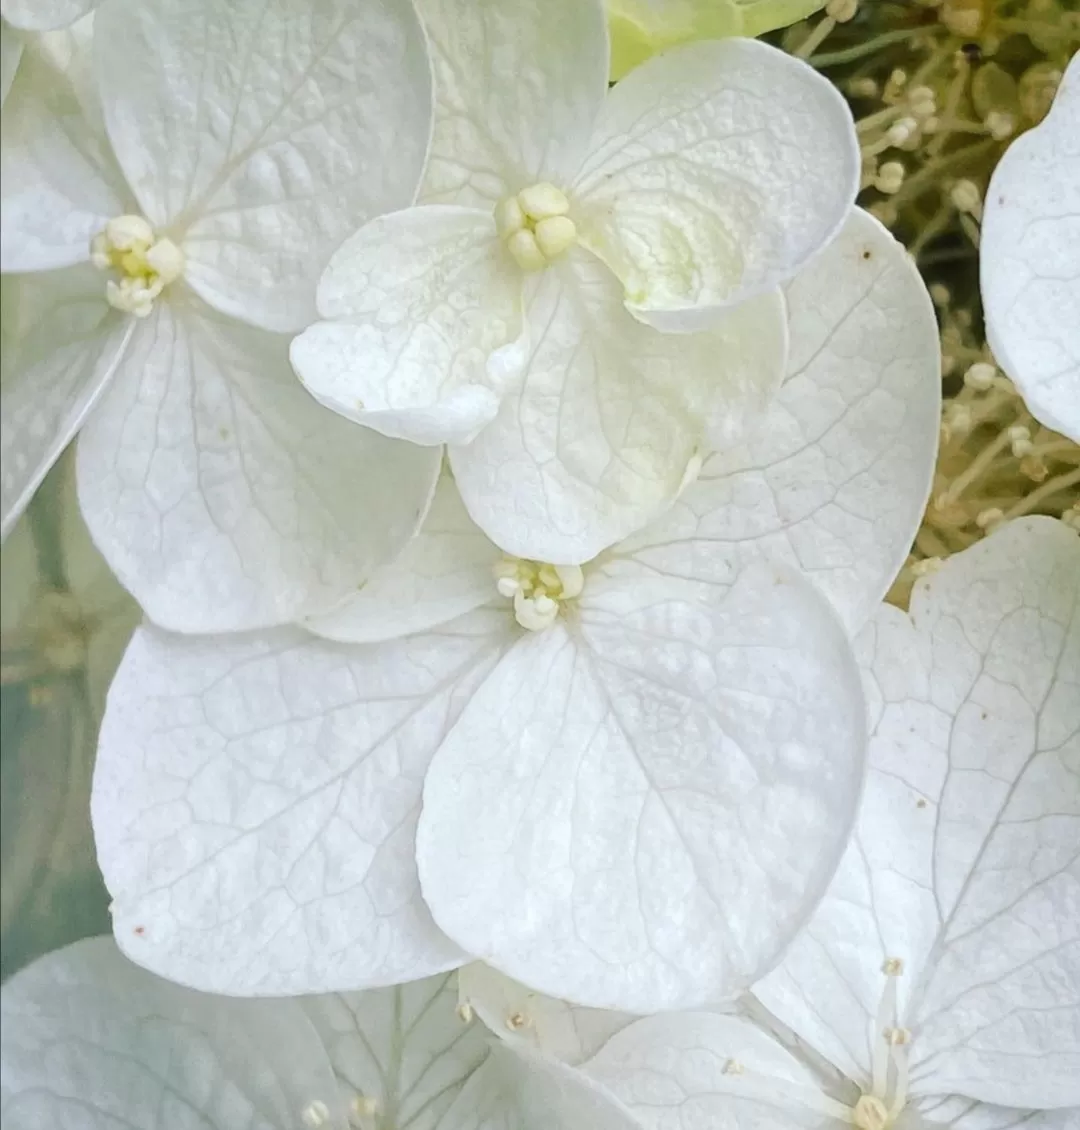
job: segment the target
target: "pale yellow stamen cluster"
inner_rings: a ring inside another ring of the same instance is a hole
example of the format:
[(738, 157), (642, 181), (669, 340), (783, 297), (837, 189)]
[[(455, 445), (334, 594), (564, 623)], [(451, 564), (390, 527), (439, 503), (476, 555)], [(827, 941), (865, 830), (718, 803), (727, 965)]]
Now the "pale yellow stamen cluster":
[(564, 602), (580, 595), (584, 586), (584, 573), (577, 565), (553, 565), (507, 556), (497, 562), (493, 570), (497, 590), (502, 596), (513, 600), (516, 621), (523, 627), (531, 631), (543, 630), (554, 623)]
[(532, 272), (542, 270), (576, 244), (578, 238), (576, 225), (569, 215), (570, 203), (564, 192), (550, 183), (544, 182), (529, 187), (501, 201), (495, 209), (496, 227), (500, 238), (515, 261), (523, 270)]
[(114, 272), (120, 276), (118, 280), (110, 278), (106, 284), (106, 299), (114, 308), (141, 318), (150, 315), (154, 303), (166, 286), (181, 276), (185, 262), (183, 252), (170, 239), (157, 237), (149, 222), (141, 216), (123, 215), (109, 221), (104, 231), (95, 236), (91, 243), (91, 261), (99, 270)]

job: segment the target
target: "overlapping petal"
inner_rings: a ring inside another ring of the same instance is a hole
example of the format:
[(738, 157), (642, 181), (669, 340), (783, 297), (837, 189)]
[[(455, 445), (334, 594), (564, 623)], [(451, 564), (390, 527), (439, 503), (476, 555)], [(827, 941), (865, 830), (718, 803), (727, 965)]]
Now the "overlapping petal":
[(360, 230), (335, 253), (318, 286), (317, 303), (322, 319), (294, 341), (290, 353), (295, 370), (315, 397), (338, 413), (386, 434), (423, 444), (468, 443), (497, 414), (501, 390), (491, 378), (488, 357), (521, 333), (521, 272), (499, 244), (492, 213), (457, 207), (424, 206), (378, 218)]
[(726, 582), (744, 564), (763, 557), (787, 561), (811, 579), (828, 596), (852, 632), (860, 629), (896, 577), (917, 531), (929, 491), (937, 443), (940, 402), (939, 349), (936, 320), (926, 290), (904, 248), (871, 216), (854, 210), (840, 236), (785, 289), (790, 340), (786, 380), (759, 430), (751, 440), (708, 457), (698, 478), (666, 516), (623, 546), (647, 566), (686, 570), (699, 579)]
[(241, 1125), (257, 1130), (294, 1130), (304, 1124), (304, 1113), (315, 1100), (326, 1105), (326, 1130), (346, 1130), (345, 1111), (337, 1102), (334, 1078), (316, 1032), (297, 1001), (236, 1001), (193, 993), (151, 975), (126, 961), (109, 938), (86, 940), (42, 958), (4, 985), (2, 996), (2, 1082), (0, 1092), (4, 1121), (13, 1127), (76, 1126), (90, 1130), (129, 1126), (145, 1130), (234, 1130)]
[(142, 212), (156, 226), (183, 240), (189, 283), (215, 308), (267, 329), (295, 332), (314, 320), (314, 286), (333, 249), (373, 215), (408, 205), (415, 195), (430, 138), (432, 103), (430, 67), (420, 24), (409, 0), (326, 0), (316, 5), (290, 0), (271, 3), (180, 0), (162, 5), (133, 0), (114, 0), (97, 12), (95, 42), (98, 76), (110, 137)]
[(1048, 116), (1042, 124), (1014, 142), (996, 168), (987, 193), (980, 242), (981, 286), (988, 342), (998, 362), (1013, 379), (1033, 415), (1047, 426), (1080, 442), (1080, 163), (1080, 59), (1077, 55), (1070, 64)]
[(872, 729), (870, 773), (855, 838), (824, 901), (775, 973), (754, 990), (768, 1007), (857, 1083), (868, 1078), (868, 1034), (884, 988), (883, 960), (894, 956), (904, 964), (897, 986), (900, 1014), (911, 1033), (911, 1090), (918, 1095), (954, 1094), (1015, 1107), (1052, 1107), (1080, 1103), (1080, 917), (1080, 807), (1075, 782), (1080, 743), (1080, 538), (1061, 523), (1039, 517), (1012, 523), (946, 564), (914, 592), (911, 619), (885, 606), (861, 638)]
[(44, 477), (106, 389), (125, 352), (134, 327), (102, 301), (98, 275), (88, 267), (76, 267), (66, 271), (5, 279), (3, 292), (4, 344), (3, 380), (0, 389), (2, 472), (2, 533), (6, 535)]
[(423, 893), (437, 921), (465, 950), (537, 990), (593, 1006), (639, 1011), (674, 1008), (734, 994), (772, 962), (824, 891), (847, 838), (859, 790), (865, 731), (857, 672), (843, 631), (824, 600), (797, 576), (766, 568), (744, 575), (724, 593), (615, 558), (586, 577), (585, 590), (568, 622), (520, 639), (476, 691), (438, 750), (426, 779), (417, 848)]
[(66, 69), (34, 48), (26, 48), (4, 106), (3, 143), (0, 151), (0, 266), (6, 272), (41, 271), (88, 261), (91, 237), (100, 232), (109, 218), (130, 211), (130, 195), (106, 136), (87, 59), (77, 52)]
[(91, 533), (118, 576), (156, 623), (182, 632), (238, 630), (282, 623), (332, 607), (407, 543), (423, 518), (438, 476), (440, 454), (359, 429), (313, 402), (294, 377), (287, 360), (287, 339), (223, 318), (189, 293), (159, 306), (140, 324), (114, 381), (81, 434), (78, 455), (79, 496)]
[[(786, 341), (783, 305), (778, 295), (765, 296), (735, 312), (712, 332), (693, 335), (662, 335), (638, 323), (623, 307), (619, 284), (596, 258), (578, 251), (531, 283), (526, 293), (528, 355), (518, 384), (505, 396), (497, 418), (469, 446), (451, 448), (450, 457), (457, 482), (472, 517), (502, 549), (521, 556), (563, 563), (583, 563), (641, 526), (675, 498), (703, 448), (741, 436), (762, 416), (783, 371)], [(514, 353), (506, 363), (517, 369), (521, 359)]]
[(3, 19), (14, 27), (25, 31), (40, 32), (67, 27), (94, 9), (101, 0), (3, 0), (0, 9)]
[(567, 184), (585, 159), (594, 121), (606, 95), (609, 51), (603, 0), (421, 0), (418, 4), (431, 47), (436, 80), (436, 121), (431, 154), (422, 191), (423, 200), (490, 208), (505, 196), (542, 181)]
[(639, 317), (662, 330), (698, 329), (709, 324), (719, 309), (765, 292), (792, 277), (839, 232), (854, 201), (859, 171), (859, 152), (849, 109), (835, 87), (803, 62), (755, 41), (733, 39), (684, 45), (649, 61), (613, 88), (598, 122), (589, 157), (572, 187), (581, 240), (609, 265), (624, 285), (628, 307)]
[(505, 646), (506, 619), (481, 612), (436, 632), (374, 647), (345, 647), (290, 630), (228, 638), (191, 639), (144, 628), (136, 635), (113, 685), (101, 735), (91, 806), (99, 861), (113, 900), (114, 933), (125, 954), (154, 971), (204, 990), (246, 995), (302, 994), (391, 984), (461, 965), (467, 956), (438, 930), (421, 900), (414, 856), (414, 834), (427, 762), (470, 694)]

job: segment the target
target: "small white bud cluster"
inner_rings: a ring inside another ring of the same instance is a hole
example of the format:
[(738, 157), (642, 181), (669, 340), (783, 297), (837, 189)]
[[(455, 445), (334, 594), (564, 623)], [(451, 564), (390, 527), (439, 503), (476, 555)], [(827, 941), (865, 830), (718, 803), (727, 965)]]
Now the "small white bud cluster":
[(495, 209), (496, 226), (500, 238), (515, 261), (523, 270), (532, 272), (542, 270), (577, 243), (577, 227), (569, 215), (570, 207), (568, 197), (554, 185), (544, 182), (532, 186), (500, 202)]
[(544, 564), (508, 556), (496, 563), (493, 570), (497, 589), (502, 596), (513, 600), (516, 621), (523, 627), (531, 631), (539, 631), (550, 626), (557, 618), (562, 602), (579, 596), (584, 586), (584, 575), (580, 566)]
[(106, 299), (114, 308), (141, 318), (147, 317), (152, 311), (154, 302), (166, 286), (181, 276), (185, 265), (184, 253), (169, 238), (158, 238), (147, 220), (137, 215), (123, 215), (109, 221), (104, 231), (95, 236), (91, 243), (91, 261), (98, 270), (117, 272), (121, 276), (119, 282), (109, 278), (106, 284)]

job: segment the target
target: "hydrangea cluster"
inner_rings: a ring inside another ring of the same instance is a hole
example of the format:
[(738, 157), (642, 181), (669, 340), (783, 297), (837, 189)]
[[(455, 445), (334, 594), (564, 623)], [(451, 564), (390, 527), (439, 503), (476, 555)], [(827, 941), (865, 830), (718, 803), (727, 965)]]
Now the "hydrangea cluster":
[[(821, 72), (822, 44), (865, 18), (855, 0), (4, 0), (0, 225), (3, 280), (2, 519), (10, 553), (35, 554), (50, 536), (74, 562), (42, 596), (20, 588), (14, 631), (95, 718), (92, 788), (72, 804), (108, 890), (112, 937), (85, 938), (31, 963), (3, 986), (0, 1113), (11, 1127), (162, 1130), (917, 1130), (1070, 1130), (1080, 1119), (1080, 537), (1068, 520), (1031, 515), (1041, 500), (979, 509), (980, 540), (948, 545), (923, 514), (967, 504), (999, 454), (1043, 461), (1080, 437), (1080, 61), (997, 166), (988, 189), (957, 180), (949, 211), (979, 243), (989, 352), (963, 353), (965, 396), (941, 407), (952, 295), (930, 292), (914, 258), (892, 233), (916, 178), (880, 159), (892, 148), (928, 144), (927, 170), (959, 123), (960, 93), (939, 101), (933, 57), (917, 76), (891, 76), (883, 107), (856, 122), (841, 89)], [(910, 38), (982, 34), (982, 4), (922, 0)], [(1025, 415), (951, 479), (951, 448), (1019, 394)], [(819, 20), (770, 43), (754, 38), (822, 10)], [(57, 462), (74, 439), (74, 499)], [(37, 517), (50, 497), (66, 517), (49, 525)], [(1064, 471), (1042, 499), (1077, 485)]]

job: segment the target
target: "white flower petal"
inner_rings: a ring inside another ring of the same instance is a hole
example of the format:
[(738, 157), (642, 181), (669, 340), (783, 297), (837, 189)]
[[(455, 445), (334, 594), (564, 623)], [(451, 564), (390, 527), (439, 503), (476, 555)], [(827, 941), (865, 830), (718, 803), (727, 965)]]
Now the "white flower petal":
[(438, 477), (440, 454), (359, 429), (316, 404), (296, 381), (287, 361), (287, 339), (220, 317), (190, 294), (160, 304), (140, 328), (109, 390), (81, 435), (78, 452), (79, 495), (89, 528), (113, 569), (155, 622), (178, 631), (223, 631), (268, 626), (326, 610), (406, 544), (422, 520)]
[(315, 1101), (324, 1103), (330, 1114), (325, 1130), (345, 1130), (344, 1114), (336, 1104), (334, 1078), (316, 1032), (297, 1002), (241, 1001), (195, 993), (149, 975), (126, 960), (108, 938), (83, 940), (37, 961), (4, 985), (2, 993), (2, 1103), (5, 1124), (13, 1128), (77, 1127), (81, 1130), (112, 1130), (120, 1126), (151, 1130), (295, 1130), (303, 1125), (303, 1112)]
[(373, 215), (410, 204), (418, 185), (431, 129), (431, 76), (422, 30), (409, 0), (278, 0), (271, 8), (258, 0), (171, 0), (166, 4), (114, 0), (97, 12), (95, 33), (99, 79), (111, 139), (144, 214), (158, 227), (172, 226), (187, 257), (186, 279), (214, 307), (254, 324), (278, 331), (299, 330), (315, 319), (315, 284), (331, 253), (345, 237)]
[(469, 1081), (437, 1130), (641, 1130), (640, 1123), (613, 1096), (583, 1073), (554, 1060), (526, 1051), (495, 1045), (487, 1061)]
[(101, 231), (110, 217), (129, 211), (129, 193), (111, 151), (87, 77), (82, 72), (90, 63), (79, 53), (65, 70), (38, 51), (27, 47), (4, 105), (3, 138), (0, 156), (0, 266), (4, 272), (41, 271), (88, 261), (92, 237)]
[(100, 0), (2, 0), (0, 7), (3, 19), (16, 28), (27, 31), (38, 32), (67, 27), (74, 23), (96, 7)]
[(770, 289), (790, 278), (838, 233), (854, 201), (859, 171), (859, 152), (849, 109), (834, 85), (803, 62), (757, 41), (733, 39), (685, 45), (647, 62), (613, 88), (599, 122), (591, 156), (573, 189), (581, 240), (609, 264), (625, 285), (627, 304), (639, 317), (664, 330), (701, 329), (718, 310)]
[(502, 555), (468, 516), (451, 476), (444, 472), (422, 528), (399, 555), (376, 572), (356, 591), (330, 612), (306, 621), (305, 627), (325, 638), (354, 643), (366, 643), (397, 638), (444, 624), (497, 598), (492, 568)]
[(521, 334), (521, 273), (498, 242), (492, 213), (462, 208), (427, 205), (381, 217), (366, 225), (335, 253), (318, 286), (317, 304), (322, 319), (295, 340), (290, 353), (294, 367), (310, 392), (331, 409), (383, 433), (425, 444), (467, 443), (496, 415), (500, 392), (488, 381), (488, 356)]
[(118, 942), (133, 959), (182, 983), (233, 994), (296, 994), (391, 984), (459, 965), (466, 957), (436, 929), (420, 897), (414, 858), (414, 830), (427, 762), (475, 683), (498, 655), (507, 618), (479, 613), (437, 632), (371, 648), (343, 647), (290, 630), (239, 637), (178, 638), (146, 627), (136, 634), (114, 683), (101, 733), (92, 806), (99, 862), (114, 901), (113, 920)]
[(584, 1007), (537, 992), (509, 978), (481, 962), (474, 962), (458, 970), (459, 994), (462, 1002), (468, 1005), (499, 1038), (518, 1047), (529, 1048), (547, 1057), (572, 1065), (577, 1065), (592, 1057), (613, 1035), (633, 1022), (637, 1017), (627, 1013)]
[(0, 447), (3, 469), (0, 487), (2, 498), (2, 532), (5, 536), (46, 474), (102, 395), (126, 351), (135, 324), (106, 305), (97, 272), (87, 267), (4, 280), (3, 305), (5, 323), (22, 322), (4, 335), (3, 381), (0, 385)]
[(458, 1001), (454, 974), (445, 974), (411, 983), (359, 993), (307, 997), (300, 1002), (318, 1032), (338, 1078), (344, 1105), (371, 1103), (377, 1113), (365, 1124), (384, 1126), (381, 1116), (392, 1118), (390, 1125), (415, 1130), (449, 1130), (445, 1114), (488, 1056), (488, 1042), (482, 1024), (464, 1024), (457, 1014)]
[(884, 986), (883, 959), (897, 956), (905, 965), (897, 986), (902, 1023), (913, 1032), (911, 1086), (915, 1095), (959, 1093), (986, 1102), (1028, 1108), (1080, 1101), (1080, 800), (1076, 788), (1080, 721), (1080, 539), (1059, 521), (1036, 518), (1016, 521), (953, 559), (915, 590), (911, 620), (885, 606), (861, 638), (873, 730), (870, 772), (855, 838), (825, 900), (780, 967), (754, 990), (766, 1006), (856, 1082), (868, 1077), (868, 1035)]
[(23, 51), (23, 40), (6, 22), (0, 20), (0, 108), (5, 103), (19, 65)]
[(918, 1108), (929, 1130), (1022, 1130), (1077, 1130), (1080, 1108), (1061, 1108), (1056, 1110), (1038, 1111), (998, 1107), (952, 1096), (942, 1099), (931, 1099), (919, 1103)]
[(654, 568), (685, 570), (690, 555), (695, 579), (725, 582), (745, 563), (763, 557), (785, 560), (807, 575), (829, 597), (851, 631), (861, 628), (898, 573), (920, 523), (934, 468), (940, 409), (939, 343), (936, 321), (926, 289), (903, 247), (873, 218), (857, 209), (832, 245), (785, 288), (790, 336), (788, 375), (762, 426), (747, 443), (707, 458), (700, 475), (666, 516), (621, 547)]
[(587, 154), (592, 127), (606, 95), (609, 51), (605, 14), (600, 0), (419, 0), (418, 5), (431, 45), (436, 83), (436, 121), (432, 148), (422, 190), (422, 199), (489, 208), (507, 195), (543, 181), (564, 185), (572, 179)]
[(1042, 423), (1080, 443), (1080, 211), (1080, 56), (1073, 58), (1045, 122), (1016, 140), (998, 163), (987, 191), (980, 244), (981, 285), (988, 341), (996, 358), (1015, 383), (1030, 410)]
[[(469, 446), (450, 449), (457, 484), (474, 520), (506, 551), (525, 557), (565, 563), (582, 563), (641, 526), (678, 495), (691, 462), (706, 443), (732, 442), (762, 416), (783, 372), (786, 343), (783, 305), (778, 295), (767, 295), (734, 312), (710, 333), (664, 336), (639, 323), (625, 311), (618, 283), (596, 258), (580, 251), (544, 273), (527, 291), (529, 355), (520, 387), (508, 393), (494, 422)], [(508, 364), (517, 368), (519, 356), (508, 350)]]
[(856, 665), (841, 627), (823, 598), (798, 576), (766, 568), (745, 575), (724, 595), (617, 560), (586, 575), (585, 589), (570, 620), (520, 640), (486, 679), (436, 753), (426, 780), (417, 851), (424, 896), (438, 922), (466, 951), (542, 992), (598, 1007), (641, 1011), (689, 1006), (735, 993), (775, 959), (827, 886), (850, 829), (861, 779), (865, 727)]
[(583, 1069), (629, 1108), (644, 1130), (672, 1130), (676, 1127), (709, 1127), (718, 1130), (817, 1130), (841, 1125), (808, 1110), (792, 1093), (812, 1096), (819, 1093), (812, 1075), (788, 1052), (751, 1022), (734, 1016), (687, 1012), (643, 1018), (617, 1035)]

